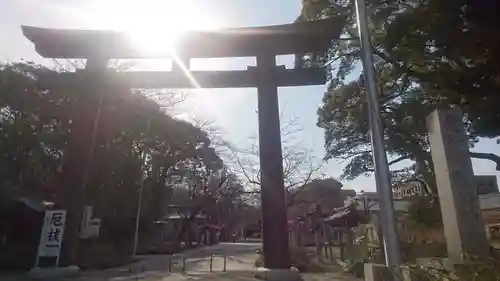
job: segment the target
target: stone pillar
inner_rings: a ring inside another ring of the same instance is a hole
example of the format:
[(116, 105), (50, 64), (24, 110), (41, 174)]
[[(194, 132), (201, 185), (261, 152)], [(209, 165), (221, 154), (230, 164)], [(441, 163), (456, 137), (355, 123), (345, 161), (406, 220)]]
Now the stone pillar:
[(275, 55), (265, 54), (257, 56), (257, 69), (255, 70), (259, 80), (258, 91), (258, 111), (260, 163), (261, 179), (261, 196), (263, 243), (264, 266), (269, 269), (290, 269), (290, 264), (285, 197), (285, 193), (282, 161), (281, 134), (279, 115), (278, 92), (275, 76), (276, 68)]
[(367, 281), (395, 281), (395, 279), (391, 274), (387, 267), (385, 265), (379, 264), (365, 263), (364, 266), (364, 280)]
[(99, 119), (104, 85), (103, 83), (104, 75), (108, 65), (108, 59), (99, 56), (93, 58), (88, 58), (85, 69), (83, 73), (84, 78), (81, 85), (75, 85), (75, 87), (79, 87), (81, 91), (96, 92), (87, 99), (83, 99), (76, 112), (73, 113), (73, 122), (69, 139), (67, 152), (64, 156), (64, 162), (58, 183), (59, 187), (63, 189), (64, 202), (63, 206), (67, 211), (67, 221), (62, 245), (61, 260), (62, 265), (77, 265), (78, 253), (79, 231), (82, 212), (86, 197), (85, 190), (88, 183), (90, 167), (94, 150), (95, 138)]
[(452, 260), (463, 261), (464, 254), (480, 257), (486, 257), (489, 253), (489, 247), (480, 213), (480, 206), (477, 191), (474, 185), (474, 178), (472, 165), (469, 153), (468, 139), (465, 132), (462, 114), (458, 108), (453, 108), (446, 110), (437, 110), (427, 117), (427, 128), (429, 132), (429, 138), (440, 203), (448, 254)]

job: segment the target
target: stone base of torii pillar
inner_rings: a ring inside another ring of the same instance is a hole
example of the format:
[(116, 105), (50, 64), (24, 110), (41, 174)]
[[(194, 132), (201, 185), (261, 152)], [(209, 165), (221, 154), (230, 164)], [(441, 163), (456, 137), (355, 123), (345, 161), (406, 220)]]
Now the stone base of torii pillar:
[(75, 265), (70, 266), (62, 267), (35, 267), (30, 270), (27, 274), (27, 276), (33, 279), (46, 280), (51, 280), (68, 277), (74, 277), (80, 272), (80, 268)]
[(255, 273), (255, 277), (258, 279), (272, 281), (303, 281), (303, 279), (298, 269), (293, 267), (289, 269), (270, 269), (262, 267), (260, 267), (256, 269)]

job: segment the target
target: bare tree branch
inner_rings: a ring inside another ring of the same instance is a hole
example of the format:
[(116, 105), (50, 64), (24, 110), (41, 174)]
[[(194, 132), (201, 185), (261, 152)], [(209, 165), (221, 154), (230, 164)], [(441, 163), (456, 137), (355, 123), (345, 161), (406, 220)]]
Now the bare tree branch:
[(402, 155), (404, 156), (401, 156), (393, 160), (388, 162), (389, 167), (390, 166), (397, 163), (402, 161), (405, 160), (410, 159), (410, 156), (406, 155)]
[(71, 60), (67, 59), (62, 62), (60, 60), (56, 59), (52, 59), (52, 63), (53, 62), (55, 66), (55, 70), (59, 72), (66, 72), (80, 70), (85, 68), (85, 61), (83, 60)]
[[(281, 126), (281, 131), (283, 146), (283, 173), (287, 194), (287, 198), (293, 198), (296, 191), (318, 176), (322, 166), (322, 161), (315, 161), (314, 157), (310, 157), (310, 151), (304, 147), (304, 141), (297, 135), (302, 132), (302, 128), (298, 124), (298, 118), (292, 118)], [(256, 186), (260, 186), (259, 148), (257, 143), (257, 138), (253, 137), (253, 144), (246, 148), (238, 149), (232, 145), (225, 141), (218, 141), (227, 149), (230, 160), (224, 160), (228, 162), (232, 161), (238, 173), (245, 179), (247, 183)]]
[(483, 159), (492, 161), (496, 163), (496, 170), (499, 171), (500, 171), (500, 156), (497, 155), (492, 153), (486, 153), (474, 152), (470, 152), (470, 157), (479, 159)]
[(340, 54), (334, 58), (326, 62), (323, 66), (324, 67), (328, 66), (334, 63), (338, 60), (344, 57), (352, 56), (356, 56), (359, 55), (360, 51), (361, 50), (357, 50), (352, 52), (341, 54)]
[[(162, 109), (167, 111), (174, 108), (186, 100), (186, 96), (183, 92), (161, 91), (146, 89), (141, 89), (140, 91), (136, 91), (159, 104)], [(201, 125), (200, 128), (204, 129)]]

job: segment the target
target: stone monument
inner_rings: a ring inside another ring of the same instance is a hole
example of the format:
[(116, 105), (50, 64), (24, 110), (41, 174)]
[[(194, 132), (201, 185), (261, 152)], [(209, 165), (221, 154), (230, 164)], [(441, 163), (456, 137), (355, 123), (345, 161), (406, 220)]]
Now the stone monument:
[(473, 169), (469, 153), (469, 145), (463, 122), (463, 116), (459, 108), (454, 107), (446, 110), (436, 110), (427, 117), (427, 126), (439, 197), (449, 259), (459, 262), (465, 261), (466, 257), (485, 257), (489, 255), (489, 245), (481, 218), (479, 201), (474, 178)]

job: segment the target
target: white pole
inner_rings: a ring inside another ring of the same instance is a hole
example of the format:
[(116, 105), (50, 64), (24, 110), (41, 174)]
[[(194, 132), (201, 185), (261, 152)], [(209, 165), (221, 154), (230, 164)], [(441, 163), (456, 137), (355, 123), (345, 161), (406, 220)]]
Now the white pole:
[[(142, 207), (144, 182), (145, 178), (141, 170), (141, 181), (140, 185), (138, 202), (137, 207), (137, 211), (135, 229), (134, 236), (133, 249), (132, 256), (135, 257), (137, 253), (138, 237), (139, 228), (141, 211)], [(142, 164), (144, 168), (144, 164), (146, 155), (146, 150), (147, 146), (146, 145), (148, 136), (149, 136), (151, 124), (151, 119), (149, 118), (147, 123), (146, 136), (146, 141), (144, 144), (144, 146), (142, 154)]]
[(365, 83), (367, 87), (367, 91), (369, 115), (369, 121), (373, 156), (375, 167), (375, 175), (377, 191), (381, 200), (381, 220), (384, 242), (384, 247), (387, 266), (394, 274), (400, 264), (399, 245), (397, 237), (395, 224), (394, 205), (392, 198), (392, 194), (389, 165), (388, 164), (384, 145), (383, 126), (381, 121), (380, 110), (379, 95), (376, 83), (376, 76), (373, 61), (373, 57), (368, 26), (365, 0), (354, 0), (356, 8), (357, 23), (361, 46), (361, 53), (364, 72)]

